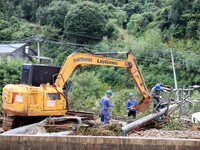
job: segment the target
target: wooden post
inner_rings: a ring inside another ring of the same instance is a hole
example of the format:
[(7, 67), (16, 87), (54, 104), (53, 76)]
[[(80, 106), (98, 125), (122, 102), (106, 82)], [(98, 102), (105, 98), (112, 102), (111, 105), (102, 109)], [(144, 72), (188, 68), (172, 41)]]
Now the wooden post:
[[(189, 102), (187, 102), (187, 110), (186, 114), (188, 117), (189, 113)], [(190, 101), (190, 90), (188, 92), (188, 101)], [(188, 88), (190, 89), (190, 87)]]
[(168, 98), (167, 111), (166, 109), (165, 115), (168, 115), (168, 111), (170, 103), (170, 100), (173, 88), (171, 86), (170, 91)]
[[(179, 111), (179, 116), (180, 118), (183, 113), (183, 104), (180, 104)], [(182, 88), (181, 93), (180, 100), (182, 100), (184, 96), (184, 93), (185, 85), (183, 85), (183, 90)]]

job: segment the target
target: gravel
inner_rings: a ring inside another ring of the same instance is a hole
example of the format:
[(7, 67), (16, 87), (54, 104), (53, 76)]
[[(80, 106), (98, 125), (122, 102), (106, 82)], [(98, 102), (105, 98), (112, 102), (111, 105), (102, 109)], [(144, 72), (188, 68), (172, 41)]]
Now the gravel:
[(193, 131), (189, 130), (185, 131), (175, 130), (171, 131), (165, 130), (159, 129), (161, 130), (155, 129), (150, 129), (150, 130), (135, 132), (130, 134), (129, 137), (143, 137), (150, 138), (148, 137), (159, 138), (176, 138), (193, 139), (200, 139), (200, 131)]

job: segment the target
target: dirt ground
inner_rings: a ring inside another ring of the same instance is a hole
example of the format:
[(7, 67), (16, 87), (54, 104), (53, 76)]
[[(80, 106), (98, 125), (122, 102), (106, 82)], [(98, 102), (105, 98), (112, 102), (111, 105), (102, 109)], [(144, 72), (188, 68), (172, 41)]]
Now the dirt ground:
[(159, 129), (161, 130), (155, 129), (151, 129), (149, 130), (143, 131), (132, 133), (128, 136), (131, 137), (143, 137), (150, 138), (148, 137), (159, 138), (176, 138), (193, 139), (200, 139), (200, 131), (193, 131), (189, 130), (185, 131), (175, 130), (171, 131), (165, 130)]

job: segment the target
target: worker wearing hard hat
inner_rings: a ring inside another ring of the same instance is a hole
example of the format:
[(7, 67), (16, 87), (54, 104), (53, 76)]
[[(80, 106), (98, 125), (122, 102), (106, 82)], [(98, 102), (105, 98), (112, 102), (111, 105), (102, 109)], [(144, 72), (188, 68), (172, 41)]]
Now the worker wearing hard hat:
[(108, 90), (105, 96), (101, 98), (100, 104), (101, 106), (101, 115), (100, 113), (101, 117), (101, 122), (105, 122), (103, 123), (105, 124), (109, 123), (109, 107), (113, 107), (115, 102), (114, 101), (112, 105), (109, 98), (110, 98), (111, 95), (112, 97), (112, 91), (110, 90)]
[[(154, 105), (154, 108), (156, 108), (156, 107), (159, 103), (162, 98), (162, 96), (160, 96), (160, 91), (164, 92), (165, 93), (167, 92), (165, 91), (161, 88), (160, 84), (156, 84), (155, 87), (152, 88), (151, 93), (151, 94), (153, 97), (152, 101)], [(158, 106), (156, 110), (159, 111), (159, 107)]]
[(137, 118), (136, 117), (136, 110), (132, 109), (131, 108), (131, 107), (136, 105), (137, 104), (137, 100), (135, 99), (134, 98), (134, 94), (132, 93), (129, 94), (129, 99), (128, 99), (126, 107), (127, 109), (128, 117), (133, 116), (133, 119)]

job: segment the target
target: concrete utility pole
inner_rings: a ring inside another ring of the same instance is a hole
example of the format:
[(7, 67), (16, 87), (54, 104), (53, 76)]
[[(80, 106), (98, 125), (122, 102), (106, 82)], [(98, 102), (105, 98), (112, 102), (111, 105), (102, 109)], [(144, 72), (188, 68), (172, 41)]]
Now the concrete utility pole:
[(175, 85), (175, 89), (178, 89), (177, 84), (176, 73), (174, 63), (174, 59), (172, 49), (171, 50), (171, 57), (173, 70), (174, 78)]
[(39, 35), (38, 37), (37, 43), (38, 49), (38, 61), (40, 65), (40, 48)]
[(37, 38), (37, 46), (38, 58), (38, 63), (40, 63), (40, 41), (39, 43), (40, 39), (40, 35), (38, 35)]
[[(171, 50), (171, 57), (173, 70), (174, 77), (175, 87), (176, 91), (178, 88), (177, 84), (176, 73), (174, 63), (174, 59), (172, 49)], [(177, 90), (176, 94), (176, 98), (178, 98), (178, 94), (177, 96), (178, 92)]]
[(168, 109), (169, 113), (171, 111), (179, 105), (180, 104), (172, 104), (174, 105), (170, 105), (169, 108), (166, 108), (161, 109), (158, 113), (153, 113), (146, 116), (135, 121), (131, 123), (126, 125), (127, 126), (122, 127), (122, 131), (125, 133), (127, 133), (132, 130), (137, 128), (137, 127), (142, 125), (143, 124), (152, 120), (164, 114), (166, 111)]

